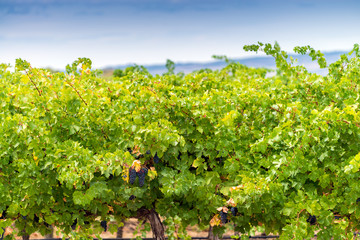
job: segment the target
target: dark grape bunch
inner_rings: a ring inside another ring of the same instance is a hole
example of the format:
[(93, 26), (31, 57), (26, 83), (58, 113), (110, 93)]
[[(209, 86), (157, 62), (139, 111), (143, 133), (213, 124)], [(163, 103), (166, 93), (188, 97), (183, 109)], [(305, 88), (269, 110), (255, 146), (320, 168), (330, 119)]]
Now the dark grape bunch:
[(127, 150), (131, 155), (133, 151), (131, 148), (127, 148)]
[(148, 171), (148, 169), (146, 168), (142, 168), (138, 173), (137, 171), (137, 175), (139, 178), (139, 186), (141, 187), (143, 186), (145, 182), (145, 178)]
[(39, 223), (40, 218), (35, 214), (34, 217), (34, 221), (35, 223)]
[(157, 154), (157, 152), (154, 157), (154, 162), (155, 164), (159, 163), (160, 160)]
[(6, 210), (3, 211), (0, 217), (0, 219), (5, 219), (6, 217), (6, 213), (7, 207)]
[(75, 230), (77, 224), (77, 220), (76, 218), (71, 226), (71, 229), (74, 230)]
[(306, 221), (310, 223), (310, 225), (315, 225), (317, 220), (316, 217), (317, 216), (311, 215), (310, 215)]
[(237, 207), (231, 207), (231, 212), (233, 216), (236, 216), (238, 212), (238, 211)]
[(220, 214), (221, 219), (221, 223), (223, 224), (227, 223), (227, 213), (223, 211), (221, 211)]
[(51, 225), (44, 221), (44, 224), (48, 229)]
[(136, 172), (135, 168), (130, 168), (129, 171), (129, 183), (133, 185), (137, 177), (139, 177), (139, 186), (141, 187), (143, 186), (145, 182), (145, 178), (147, 174), (148, 170), (146, 167), (144, 167), (138, 172)]
[(356, 201), (356, 203), (360, 202), (360, 198), (359, 197)]
[(132, 195), (129, 197), (129, 200), (132, 200), (136, 198), (136, 196)]
[(107, 230), (107, 221), (101, 221), (100, 226), (101, 224), (101, 226), (104, 230), (105, 233)]
[(134, 184), (134, 183), (136, 179), (137, 174), (135, 168), (130, 168), (129, 171), (129, 182), (130, 184)]

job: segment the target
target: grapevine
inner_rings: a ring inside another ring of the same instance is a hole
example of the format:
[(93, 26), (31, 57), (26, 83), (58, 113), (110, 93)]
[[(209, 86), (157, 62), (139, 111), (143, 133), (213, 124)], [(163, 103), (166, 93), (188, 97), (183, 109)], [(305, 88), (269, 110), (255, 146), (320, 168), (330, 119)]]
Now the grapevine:
[(260, 225), (267, 233), (280, 234), (280, 239), (311, 239), (316, 232), (319, 239), (351, 239), (355, 230), (360, 229), (360, 188), (357, 183), (360, 177), (360, 114), (359, 108), (360, 54), (358, 45), (334, 63), (328, 64), (321, 53), (308, 46), (294, 48), (295, 52), (308, 55), (329, 73), (323, 77), (310, 72), (302, 66), (298, 66), (278, 44), (259, 43), (243, 47), (248, 51), (262, 52), (273, 57), (277, 67), (276, 74), (270, 75), (271, 69), (251, 68), (225, 58), (227, 67), (217, 70), (203, 69), (189, 74), (175, 73), (175, 65), (169, 60), (167, 74), (153, 76), (145, 68), (137, 66), (119, 72), (110, 80), (102, 79), (100, 71), (91, 69), (91, 60), (82, 57), (66, 67), (66, 72), (51, 73), (47, 70), (33, 67), (26, 61), (18, 59), (13, 73), (5, 63), (0, 66), (0, 230), (15, 225), (14, 235), (30, 234), (36, 231), (47, 232), (50, 226), (55, 226), (67, 237), (88, 238), (95, 231), (107, 230), (104, 222), (99, 223), (99, 219), (109, 216), (119, 220), (134, 217), (150, 222), (155, 236), (161, 239), (165, 238), (163, 224), (170, 224), (176, 220), (185, 237), (187, 225), (196, 225), (203, 229), (212, 226), (216, 234), (221, 234), (227, 226), (234, 223), (237, 232), (247, 234)]

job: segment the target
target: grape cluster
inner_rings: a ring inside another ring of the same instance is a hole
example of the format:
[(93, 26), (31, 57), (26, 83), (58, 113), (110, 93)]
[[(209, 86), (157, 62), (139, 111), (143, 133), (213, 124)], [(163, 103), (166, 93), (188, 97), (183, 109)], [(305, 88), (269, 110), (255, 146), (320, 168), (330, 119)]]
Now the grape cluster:
[(6, 217), (6, 210), (4, 210), (1, 215), (0, 218), (1, 219), (5, 219)]
[(48, 229), (51, 225), (44, 221), (44, 224)]
[(145, 182), (145, 178), (148, 171), (148, 169), (146, 168), (142, 168), (137, 174), (137, 175), (139, 178), (139, 186), (141, 187), (143, 186)]
[(159, 163), (160, 160), (157, 154), (157, 152), (154, 157), (154, 162), (155, 164)]
[(237, 207), (231, 207), (231, 212), (233, 216), (236, 216), (238, 212), (238, 211)]
[(227, 213), (223, 211), (220, 212), (221, 223), (223, 224), (227, 223)]
[(107, 230), (107, 221), (101, 221), (100, 226), (101, 224), (101, 226), (104, 230), (105, 233)]
[(139, 186), (141, 187), (143, 186), (145, 182), (145, 178), (147, 174), (148, 170), (148, 169), (144, 167), (138, 172), (136, 172), (135, 168), (130, 168), (129, 171), (129, 183), (133, 185), (137, 177), (139, 177)]
[(315, 225), (317, 220), (316, 217), (317, 216), (311, 215), (310, 215), (306, 221), (310, 223), (310, 225)]
[(135, 168), (130, 168), (129, 171), (129, 182), (130, 184), (134, 184), (134, 183), (136, 179), (137, 174)]
[(74, 230), (75, 230), (77, 224), (77, 220), (76, 218), (71, 226), (71, 229)]
[(39, 223), (40, 218), (36, 215), (34, 215), (34, 221), (35, 223)]

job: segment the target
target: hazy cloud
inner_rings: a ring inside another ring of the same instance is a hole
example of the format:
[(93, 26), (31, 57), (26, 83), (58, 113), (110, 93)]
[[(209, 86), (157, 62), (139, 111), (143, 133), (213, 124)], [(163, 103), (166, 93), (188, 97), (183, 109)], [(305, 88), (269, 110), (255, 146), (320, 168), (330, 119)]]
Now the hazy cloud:
[(162, 62), (169, 58), (176, 61), (200, 61), (209, 60), (213, 54), (226, 55), (233, 57), (245, 56), (242, 45), (260, 41), (273, 43), (276, 39), (284, 49), (291, 49), (297, 45), (311, 45), (315, 48), (323, 50), (340, 49), (349, 49), (360, 37), (360, 32), (357, 25), (360, 21), (360, 1), (354, 0), (191, 0), (0, 0), (0, 62), (13, 62), (15, 58), (26, 57), (40, 66), (49, 65), (62, 67), (81, 56), (91, 57), (96, 65), (118, 64), (129, 62), (145, 63)]

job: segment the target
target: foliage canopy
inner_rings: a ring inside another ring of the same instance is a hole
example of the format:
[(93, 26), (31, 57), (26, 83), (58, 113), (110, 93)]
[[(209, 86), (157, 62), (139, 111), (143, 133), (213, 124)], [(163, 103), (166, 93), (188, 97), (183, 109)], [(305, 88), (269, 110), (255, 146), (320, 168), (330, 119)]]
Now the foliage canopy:
[[(54, 225), (73, 239), (101, 233), (100, 221), (109, 220), (110, 216), (119, 220), (140, 215), (139, 210), (152, 209), (163, 217), (169, 237), (186, 237), (185, 226), (198, 224), (202, 229), (214, 224), (214, 231), (220, 235), (224, 228), (218, 214), (236, 206), (238, 211), (235, 216), (229, 212), (226, 217), (236, 225), (238, 232), (247, 233), (254, 227), (262, 225), (267, 232), (279, 233), (282, 239), (302, 239), (312, 237), (317, 229), (318, 239), (351, 238), (360, 225), (360, 204), (357, 200), (360, 196), (360, 120), (359, 104), (360, 58), (359, 46), (355, 45), (353, 51), (341, 57), (337, 62), (327, 65), (322, 53), (308, 46), (295, 48), (296, 53), (307, 54), (330, 72), (325, 76), (319, 76), (296, 64), (277, 44), (258, 44), (243, 46), (246, 51), (262, 51), (274, 57), (277, 65), (277, 75), (267, 77), (270, 70), (252, 68), (227, 60), (228, 65), (220, 70), (201, 70), (188, 74), (174, 74), (174, 62), (168, 61), (168, 74), (152, 76), (145, 68), (137, 66), (121, 71), (110, 81), (102, 79), (98, 70), (91, 70), (91, 60), (82, 57), (66, 68), (66, 72), (51, 73), (45, 69), (32, 68), (28, 62), (18, 58), (14, 73), (8, 70), (8, 65), (2, 64), (0, 68), (0, 196), (0, 227), (9, 227), (14, 221), (19, 231), (25, 228), (27, 233), (38, 231), (45, 233), (50, 231), (48, 225)], [(144, 186), (139, 186), (140, 174), (132, 185), (128, 182), (130, 169), (147, 170)], [(310, 216), (316, 216), (316, 223), (310, 224), (308, 220)], [(75, 222), (78, 231), (73, 231), (71, 227)], [(335, 221), (334, 215), (341, 217)]]

